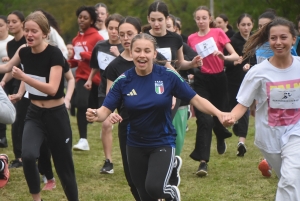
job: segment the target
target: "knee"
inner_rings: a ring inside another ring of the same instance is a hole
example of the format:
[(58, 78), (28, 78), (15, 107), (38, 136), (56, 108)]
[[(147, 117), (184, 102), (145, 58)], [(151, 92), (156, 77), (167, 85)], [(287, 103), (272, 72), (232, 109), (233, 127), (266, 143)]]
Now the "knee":
[(159, 199), (164, 195), (163, 191), (163, 187), (162, 186), (155, 183), (149, 184), (146, 183), (146, 190), (149, 195), (151, 195), (151, 197), (155, 199)]
[(111, 132), (112, 128), (112, 124), (109, 122), (108, 117), (102, 124), (102, 131), (105, 132)]
[(24, 164), (29, 163), (35, 163), (38, 157), (37, 156), (37, 155), (32, 152), (27, 152), (23, 150), (22, 151), (22, 160)]

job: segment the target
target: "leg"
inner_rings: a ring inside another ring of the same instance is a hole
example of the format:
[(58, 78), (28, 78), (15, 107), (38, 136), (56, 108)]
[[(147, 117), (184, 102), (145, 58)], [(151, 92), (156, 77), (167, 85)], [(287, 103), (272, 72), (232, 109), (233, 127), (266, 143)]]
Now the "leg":
[(60, 180), (65, 193), (68, 200), (73, 201), (78, 201), (78, 192), (72, 155), (71, 149), (72, 145), (72, 133), (68, 114), (66, 109), (64, 105), (62, 105), (55, 108), (48, 109), (47, 113), (44, 119), (46, 125), (47, 133), (47, 137), (48, 147), (50, 148), (55, 168)]
[(0, 123), (0, 148), (6, 148), (8, 146), (6, 136), (6, 124), (4, 124)]
[(185, 134), (186, 134), (187, 116), (187, 106), (183, 106), (178, 109), (176, 114), (172, 122), (175, 128), (177, 134), (176, 139), (176, 155), (180, 156), (184, 142)]
[(101, 138), (104, 152), (105, 156), (105, 163), (103, 167), (102, 169), (101, 167), (100, 173), (106, 173), (110, 174), (114, 173), (112, 159), (112, 150), (113, 142), (112, 129), (112, 125), (109, 120), (109, 118), (107, 118), (102, 124), (102, 136)]
[(137, 201), (141, 201), (138, 191), (133, 182), (130, 174), (128, 162), (127, 157), (126, 145), (127, 137), (127, 129), (128, 119), (122, 115), (123, 119), (124, 118), (122, 122), (120, 123), (119, 124), (118, 128), (119, 144), (122, 157), (122, 159), (123, 167), (126, 179), (129, 186), (132, 194), (135, 200)]
[(300, 147), (300, 136), (296, 136), (294, 135), (289, 137), (289, 139), (287, 143), (282, 147), (282, 151), (281, 155), (282, 159), (281, 170), (281, 176), (279, 180), (276, 196), (276, 201), (287, 200), (291, 201), (295, 201), (299, 200), (300, 194), (300, 161), (299, 159), (300, 155), (299, 151)]

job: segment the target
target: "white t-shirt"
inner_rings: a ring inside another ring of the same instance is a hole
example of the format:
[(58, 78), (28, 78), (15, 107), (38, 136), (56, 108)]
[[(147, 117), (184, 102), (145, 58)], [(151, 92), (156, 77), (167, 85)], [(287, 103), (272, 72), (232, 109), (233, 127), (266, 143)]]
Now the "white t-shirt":
[(291, 66), (285, 69), (280, 69), (272, 65), (268, 60), (264, 60), (263, 62), (252, 67), (246, 75), (242, 83), (237, 96), (237, 101), (244, 106), (248, 107), (252, 104), (253, 100), (257, 100), (255, 122), (256, 131), (254, 144), (259, 148), (269, 153), (280, 153), (282, 146), (286, 144), (289, 138), (289, 136), (294, 135), (300, 136), (300, 62), (300, 58), (293, 56), (293, 62)]
[(7, 51), (6, 46), (7, 48), (7, 43), (13, 39), (14, 39), (14, 37), (10, 35), (8, 35), (8, 37), (6, 39), (2, 40), (0, 40), (0, 65), (5, 63), (2, 62), (2, 58), (4, 57), (7, 57)]
[(104, 30), (99, 30), (98, 33), (102, 36), (104, 40), (108, 40), (109, 38), (108, 33), (106, 29), (102, 29)]
[(49, 43), (54, 46), (56, 46), (62, 51), (63, 55), (67, 60), (68, 56), (67, 58), (68, 55), (68, 51), (67, 48), (63, 39), (53, 27), (50, 27), (49, 39)]

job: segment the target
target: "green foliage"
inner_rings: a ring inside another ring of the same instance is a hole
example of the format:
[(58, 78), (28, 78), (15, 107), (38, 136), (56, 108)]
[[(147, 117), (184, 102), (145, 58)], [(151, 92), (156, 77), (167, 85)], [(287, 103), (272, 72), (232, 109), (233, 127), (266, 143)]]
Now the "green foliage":
[[(62, 35), (66, 42), (71, 41), (77, 33), (78, 27), (75, 12), (78, 7), (82, 5), (94, 5), (99, 2), (105, 3), (108, 7), (110, 13), (118, 13), (124, 16), (134, 16), (138, 17), (142, 20), (143, 24), (147, 24), (147, 11), (148, 7), (154, 0), (124, 0), (120, 1), (106, 0), (101, 1), (93, 0), (33, 0), (1, 0), (0, 7), (0, 14), (5, 15), (14, 10), (21, 10), (26, 15), (27, 15), (34, 10), (40, 8), (52, 13), (56, 18), (60, 25), (62, 31)], [(300, 7), (299, 0), (245, 0), (241, 1), (231, 0), (214, 0), (214, 17), (224, 12), (228, 17), (231, 25), (236, 28), (235, 23), (239, 15), (246, 12), (251, 15), (255, 20), (255, 27), (257, 27), (257, 22), (258, 16), (268, 8), (276, 9), (278, 15), (285, 17), (293, 21), (299, 13)], [(203, 5), (209, 6), (210, 0), (200, 0), (196, 1), (188, 0), (165, 0), (164, 2), (169, 6), (170, 13), (181, 18), (183, 26), (182, 29), (184, 34), (188, 35), (198, 30), (193, 18), (193, 13), (198, 6)]]

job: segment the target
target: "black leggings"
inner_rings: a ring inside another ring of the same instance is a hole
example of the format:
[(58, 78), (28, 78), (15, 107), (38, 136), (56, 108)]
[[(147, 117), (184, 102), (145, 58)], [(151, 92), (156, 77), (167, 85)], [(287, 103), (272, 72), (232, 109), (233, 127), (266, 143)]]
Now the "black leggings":
[(133, 147), (127, 146), (127, 153), (129, 168), (132, 180), (138, 191), (140, 197), (142, 201), (156, 201), (161, 198), (172, 198), (171, 194), (174, 195), (174, 190), (171, 185), (168, 185), (168, 182), (173, 169), (175, 153), (175, 148), (169, 147), (155, 147), (147, 148)]
[(46, 137), (51, 154), (52, 154), (55, 168), (60, 180), (65, 193), (68, 200), (73, 201), (78, 201), (78, 192), (71, 149), (72, 147), (72, 133), (68, 114), (64, 104), (63, 105), (51, 108), (41, 108), (33, 104), (30, 104), (26, 116), (24, 129), (22, 143), (22, 151), (23, 169), (28, 186), (31, 194), (36, 194), (40, 192), (40, 179), (36, 161), (39, 156), (41, 146)]

